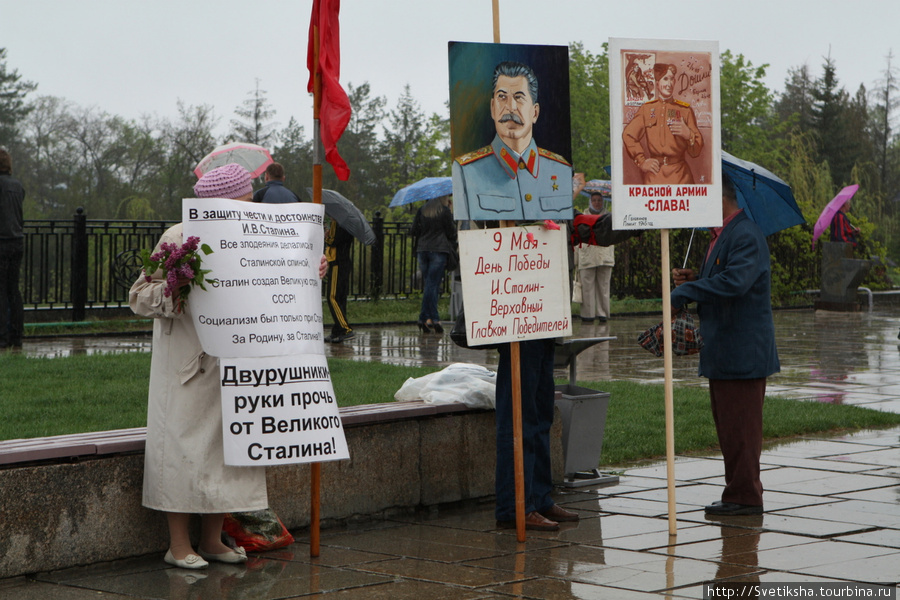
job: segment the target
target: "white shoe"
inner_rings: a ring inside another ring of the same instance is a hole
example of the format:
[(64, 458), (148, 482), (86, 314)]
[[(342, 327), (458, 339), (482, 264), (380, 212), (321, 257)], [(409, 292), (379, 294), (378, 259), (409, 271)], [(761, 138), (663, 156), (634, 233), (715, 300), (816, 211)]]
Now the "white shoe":
[(168, 564), (181, 568), (194, 570), (206, 568), (209, 564), (204, 559), (197, 555), (192, 553), (187, 555), (184, 559), (175, 559), (170, 549), (168, 550), (163, 560)]
[(199, 549), (200, 556), (209, 561), (214, 561), (233, 564), (244, 563), (247, 561), (247, 557), (246, 552), (243, 547), (238, 547), (223, 553), (217, 554), (207, 553)]

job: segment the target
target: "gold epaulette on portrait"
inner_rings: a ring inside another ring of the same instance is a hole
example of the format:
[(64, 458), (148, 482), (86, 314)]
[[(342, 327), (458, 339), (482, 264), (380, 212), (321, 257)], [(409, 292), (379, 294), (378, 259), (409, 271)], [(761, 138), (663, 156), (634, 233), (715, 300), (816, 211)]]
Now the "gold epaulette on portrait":
[(489, 145), (472, 152), (467, 153), (460, 156), (455, 159), (460, 165), (464, 165), (493, 154), (493, 148)]
[(690, 104), (686, 102), (679, 100), (675, 100), (674, 103), (680, 106), (682, 106), (688, 108), (690, 107)]
[(538, 148), (539, 155), (545, 158), (558, 162), (567, 166), (571, 166), (571, 164), (562, 156), (545, 149)]

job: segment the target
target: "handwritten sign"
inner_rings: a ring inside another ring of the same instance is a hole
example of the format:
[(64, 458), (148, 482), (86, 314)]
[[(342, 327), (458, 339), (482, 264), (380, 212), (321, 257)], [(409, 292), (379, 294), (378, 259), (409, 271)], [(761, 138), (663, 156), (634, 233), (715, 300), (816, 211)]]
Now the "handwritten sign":
[(549, 230), (539, 226), (463, 231), (459, 232), (460, 262), (468, 341), (471, 346), (507, 342), (559, 337), (571, 335), (571, 310), (565, 233), (561, 230)]
[(649, 40), (611, 38), (609, 47), (610, 65), (610, 102), (612, 153), (612, 212), (614, 229), (652, 229), (720, 226), (722, 221), (721, 194), (721, 146), (718, 43), (705, 41)]
[(226, 199), (185, 199), (183, 203), (184, 237), (195, 236), (213, 249), (213, 253), (203, 258), (203, 266), (218, 283), (207, 283), (207, 290), (194, 289), (190, 297), (192, 317), (205, 353), (220, 357), (248, 357), (324, 353), (319, 266), (324, 247), (323, 206), (310, 203), (258, 204)]
[(329, 461), (350, 458), (331, 381), (326, 357), (322, 353), (279, 357), (220, 359), (225, 464), (239, 466), (257, 466)]

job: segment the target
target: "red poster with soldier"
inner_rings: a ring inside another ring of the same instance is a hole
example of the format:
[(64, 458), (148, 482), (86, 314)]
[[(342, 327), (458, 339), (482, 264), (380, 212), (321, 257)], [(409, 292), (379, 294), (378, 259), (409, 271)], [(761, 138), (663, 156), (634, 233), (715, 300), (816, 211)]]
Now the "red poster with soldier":
[(721, 213), (714, 199), (718, 198), (720, 153), (718, 48), (716, 42), (696, 42), (665, 40), (634, 40), (614, 39), (610, 41), (611, 135), (613, 142), (613, 217), (616, 229), (633, 228), (641, 229), (711, 226), (720, 225)]

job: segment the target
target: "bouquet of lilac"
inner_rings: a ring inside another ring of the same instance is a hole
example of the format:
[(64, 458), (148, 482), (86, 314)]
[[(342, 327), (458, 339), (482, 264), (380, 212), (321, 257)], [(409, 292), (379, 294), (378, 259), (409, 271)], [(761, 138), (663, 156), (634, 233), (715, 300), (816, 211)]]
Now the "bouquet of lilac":
[[(164, 243), (160, 246), (160, 250), (151, 255), (147, 249), (142, 251), (142, 258), (145, 277), (149, 283), (152, 279), (151, 275), (160, 269), (167, 283), (164, 293), (166, 297), (176, 296), (176, 312), (181, 312), (191, 289), (194, 285), (198, 285), (205, 290), (205, 282), (215, 283), (217, 280), (205, 277), (211, 271), (201, 269), (202, 259), (201, 252), (205, 255), (212, 254), (212, 249), (206, 244), (200, 244), (200, 238), (191, 235), (180, 247), (173, 243)], [(190, 284), (179, 291), (185, 280)]]

